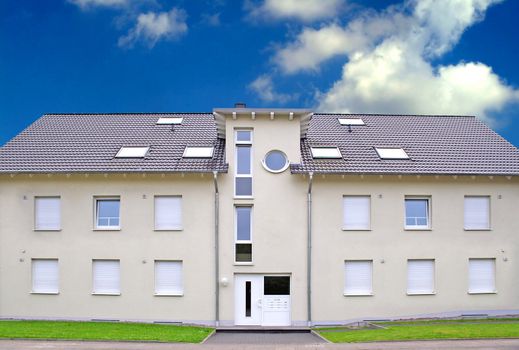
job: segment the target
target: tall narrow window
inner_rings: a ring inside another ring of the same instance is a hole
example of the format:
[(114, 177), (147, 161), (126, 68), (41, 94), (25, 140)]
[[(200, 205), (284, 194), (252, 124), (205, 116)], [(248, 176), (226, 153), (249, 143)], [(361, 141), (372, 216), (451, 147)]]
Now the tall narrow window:
[(490, 196), (466, 196), (464, 200), (464, 228), (467, 230), (486, 230), (490, 229)]
[(155, 261), (155, 294), (160, 295), (181, 296), (183, 293), (183, 286), (182, 265), (182, 261)]
[(367, 260), (365, 261), (345, 261), (345, 280), (344, 295), (351, 296), (372, 295), (372, 260)]
[(252, 197), (252, 130), (236, 130), (235, 135), (235, 146), (236, 150), (235, 155), (235, 160), (236, 164), (235, 169), (235, 196), (240, 197)]
[(429, 198), (414, 198), (405, 198), (405, 229), (430, 229), (430, 202)]
[(489, 259), (469, 259), (469, 293), (475, 294), (482, 293), (495, 293), (496, 289), (495, 284), (495, 261), (494, 257)]
[(95, 198), (95, 223), (96, 229), (120, 229), (120, 198)]
[(181, 196), (155, 196), (155, 230), (182, 230), (182, 212), (181, 208), (182, 198)]
[(343, 196), (343, 230), (370, 230), (370, 196)]
[(61, 230), (61, 202), (60, 197), (35, 197), (35, 230)]
[(252, 262), (252, 206), (236, 206), (235, 209), (235, 256), (235, 262)]
[(51, 294), (57, 294), (59, 291), (59, 282), (58, 259), (32, 259), (32, 293)]
[(93, 294), (110, 295), (120, 295), (120, 264), (119, 260), (93, 260)]
[(434, 294), (434, 260), (430, 259), (426, 260), (423, 260), (408, 260), (408, 276), (407, 293), (412, 295), (427, 294)]
[(245, 288), (245, 306), (246, 304), (245, 311), (245, 316), (247, 317), (251, 317), (251, 281), (246, 281)]

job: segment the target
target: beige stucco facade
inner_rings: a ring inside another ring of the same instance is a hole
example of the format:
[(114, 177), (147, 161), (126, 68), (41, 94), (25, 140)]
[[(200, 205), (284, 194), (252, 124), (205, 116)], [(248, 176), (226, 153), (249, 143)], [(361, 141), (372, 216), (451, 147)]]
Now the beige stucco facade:
[[(215, 188), (212, 174), (72, 174), (0, 176), (0, 317), (31, 318), (102, 319), (184, 322), (213, 324), (215, 320)], [(312, 190), (312, 322), (316, 324), (339, 323), (354, 319), (411, 317), (429, 314), (442, 315), (457, 315), (465, 313), (519, 313), (519, 273), (516, 218), (519, 199), (519, 182), (515, 177), (461, 176), (337, 176), (314, 174)], [(300, 161), (300, 121), (283, 116), (257, 115), (255, 119), (248, 117), (228, 118), (226, 122), (226, 156), (230, 171), (217, 176), (219, 195), (219, 277), (219, 320), (222, 325), (234, 325), (235, 301), (233, 282), (236, 274), (290, 275), (291, 323), (297, 325), (307, 324), (307, 233), (307, 197), (309, 176), (291, 174), (289, 169), (277, 175), (266, 171), (261, 162), (267, 152), (274, 149), (282, 150), (294, 164)], [(243, 128), (253, 130), (252, 155), (253, 197), (244, 199), (234, 197), (235, 158), (234, 131)], [(373, 296), (344, 296), (344, 260), (373, 260)], [(235, 225), (234, 208), (238, 205), (252, 205), (253, 263), (234, 263)], [(121, 271), (121, 295), (92, 295), (92, 259), (119, 259)], [(154, 264), (155, 260), (183, 261), (183, 296), (154, 296)], [(435, 259), (435, 295), (406, 295), (407, 259)], [(371, 199), (371, 229), (367, 231), (346, 231), (342, 229), (343, 195), (369, 195)], [(496, 266), (496, 294), (468, 295), (468, 258), (494, 258)], [(154, 231), (154, 195), (182, 195), (182, 231)], [(59, 295), (31, 294), (31, 259), (59, 258)], [(488, 195), (491, 199), (491, 231), (466, 231), (463, 227), (463, 204), (465, 195)], [(38, 196), (61, 196), (61, 231), (34, 231), (34, 199)], [(94, 200), (95, 196), (119, 196), (121, 201), (121, 229), (117, 231), (99, 231), (94, 229)], [(404, 230), (404, 197), (429, 196), (431, 203), (431, 230)]]

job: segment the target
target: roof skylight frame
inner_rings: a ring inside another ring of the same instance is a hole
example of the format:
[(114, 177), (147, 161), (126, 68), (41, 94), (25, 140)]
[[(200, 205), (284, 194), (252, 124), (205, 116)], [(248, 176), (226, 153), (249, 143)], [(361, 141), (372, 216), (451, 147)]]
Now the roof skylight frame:
[(375, 149), (380, 159), (389, 160), (409, 160), (411, 159), (407, 153), (403, 148), (399, 147), (375, 147)]
[(183, 158), (204, 158), (209, 159), (213, 157), (214, 151), (214, 146), (186, 146), (183, 153)]
[(351, 126), (364, 126), (366, 125), (362, 118), (338, 118), (340, 125)]
[(310, 147), (311, 153), (313, 159), (342, 159), (343, 157), (338, 147), (334, 146), (317, 146), (313, 147)]
[(122, 146), (119, 150), (115, 156), (115, 158), (144, 158), (148, 154), (150, 147), (151, 146)]
[(182, 124), (183, 120), (183, 117), (159, 117), (159, 118), (156, 123), (158, 125), (178, 125)]

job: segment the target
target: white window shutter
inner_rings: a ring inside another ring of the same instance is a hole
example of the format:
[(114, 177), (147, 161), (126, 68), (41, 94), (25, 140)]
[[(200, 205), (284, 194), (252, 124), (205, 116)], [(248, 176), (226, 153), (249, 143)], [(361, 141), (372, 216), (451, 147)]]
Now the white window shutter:
[(35, 229), (40, 230), (59, 230), (61, 227), (61, 201), (59, 197), (36, 197), (35, 200)]
[(408, 281), (407, 294), (430, 294), (434, 293), (434, 260), (408, 260)]
[(155, 261), (155, 293), (158, 295), (183, 295), (183, 286), (182, 261)]
[(469, 293), (495, 293), (495, 259), (469, 259)]
[(59, 280), (58, 259), (33, 259), (32, 262), (32, 292), (37, 293), (59, 293)]
[(344, 294), (349, 295), (368, 295), (372, 294), (372, 261), (345, 261), (345, 283)]
[(476, 197), (469, 196), (465, 197), (464, 214), (464, 225), (465, 229), (490, 229), (490, 197), (486, 196), (482, 196)]
[(353, 230), (357, 229), (362, 230), (366, 230), (370, 228), (370, 196), (344, 196), (343, 199), (344, 203), (343, 204), (343, 228), (349, 230)]
[(120, 294), (120, 264), (119, 260), (93, 260), (93, 294)]
[(155, 199), (155, 229), (160, 230), (177, 230), (182, 229), (182, 198), (179, 196), (156, 196)]

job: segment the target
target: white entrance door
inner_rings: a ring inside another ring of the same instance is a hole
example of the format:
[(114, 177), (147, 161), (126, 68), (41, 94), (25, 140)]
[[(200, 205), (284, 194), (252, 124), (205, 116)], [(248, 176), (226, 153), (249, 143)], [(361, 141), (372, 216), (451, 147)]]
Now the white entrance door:
[(235, 325), (242, 325), (283, 326), (287, 326), (291, 324), (290, 315), (290, 276), (251, 275), (237, 274), (235, 277)]

